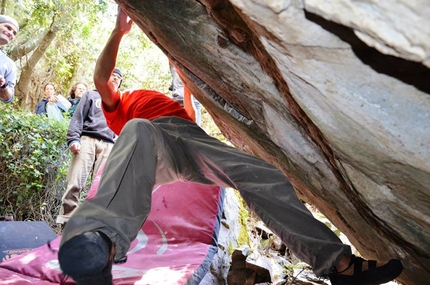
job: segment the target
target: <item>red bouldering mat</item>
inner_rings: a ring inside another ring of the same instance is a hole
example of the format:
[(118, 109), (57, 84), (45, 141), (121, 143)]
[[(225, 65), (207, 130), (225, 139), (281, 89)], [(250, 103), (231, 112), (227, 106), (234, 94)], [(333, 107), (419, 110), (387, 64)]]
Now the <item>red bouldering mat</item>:
[[(157, 186), (153, 188), (152, 208), (149, 216), (136, 238), (132, 243), (128, 252), (126, 263), (113, 266), (114, 285), (144, 284), (159, 285), (199, 284), (209, 269), (213, 257), (217, 250), (217, 236), (219, 229), (223, 203), (224, 191), (221, 187), (189, 183), (176, 182), (172, 184)], [(60, 240), (60, 236), (50, 243), (50, 248), (45, 245), (0, 263), (0, 276), (1, 284), (59, 284), (63, 277), (57, 258), (58, 247)], [(88, 198), (93, 196), (98, 184), (98, 176), (90, 191)], [(62, 284), (75, 284), (70, 277)]]

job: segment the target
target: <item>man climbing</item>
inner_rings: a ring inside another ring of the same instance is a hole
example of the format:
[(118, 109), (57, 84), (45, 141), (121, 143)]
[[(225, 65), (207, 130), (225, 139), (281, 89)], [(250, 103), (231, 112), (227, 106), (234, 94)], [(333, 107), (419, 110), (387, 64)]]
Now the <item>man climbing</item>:
[(111, 264), (125, 261), (128, 248), (149, 214), (152, 188), (156, 184), (166, 184), (178, 180), (230, 187), (238, 190), (247, 204), (271, 230), (275, 232), (297, 257), (312, 266), (318, 276), (329, 275), (332, 285), (360, 285), (385, 283), (397, 277), (402, 271), (403, 267), (400, 261), (393, 259), (384, 264), (364, 260), (352, 255), (350, 247), (342, 243), (336, 235), (322, 223), (315, 219), (298, 198), (291, 184), (278, 169), (262, 160), (228, 146), (209, 136), (193, 122), (179, 103), (156, 91), (140, 90), (118, 91), (109, 80), (114, 69), (121, 40), (131, 29), (132, 23), (123, 11), (119, 9), (115, 27), (96, 64), (94, 82), (102, 98), (105, 117), (111, 129), (120, 135), (107, 161), (96, 196), (82, 204), (70, 219), (64, 231), (59, 250), (59, 262), (64, 274), (71, 276), (78, 284), (112, 284)]

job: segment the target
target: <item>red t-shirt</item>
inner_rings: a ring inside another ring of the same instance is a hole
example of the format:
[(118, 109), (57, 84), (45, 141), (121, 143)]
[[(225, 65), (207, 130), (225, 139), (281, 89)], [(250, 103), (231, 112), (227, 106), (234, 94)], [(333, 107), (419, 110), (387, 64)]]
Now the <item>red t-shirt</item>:
[(103, 108), (104, 116), (105, 114), (107, 124), (118, 136), (122, 129), (127, 122), (132, 119), (137, 118), (147, 119), (150, 120), (164, 116), (175, 116), (192, 121), (193, 121), (182, 106), (177, 102), (165, 95), (159, 92), (151, 90), (127, 90), (120, 93), (120, 101), (114, 111), (108, 112)]

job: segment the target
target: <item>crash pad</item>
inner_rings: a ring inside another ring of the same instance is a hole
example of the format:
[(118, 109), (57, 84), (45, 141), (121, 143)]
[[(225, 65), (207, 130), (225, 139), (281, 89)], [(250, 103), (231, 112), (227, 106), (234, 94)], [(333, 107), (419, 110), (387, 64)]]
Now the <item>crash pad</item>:
[[(127, 263), (114, 265), (112, 270), (115, 285), (145, 284), (152, 285), (162, 285), (199, 284), (209, 269), (213, 257), (217, 250), (217, 237), (219, 229), (224, 195), (224, 189), (216, 186), (211, 186), (192, 183), (177, 182), (167, 185), (154, 186), (151, 211), (137, 237), (132, 243), (127, 254)], [(59, 284), (64, 277), (59, 267), (57, 256), (60, 236), (50, 243), (0, 263), (0, 280), (5, 284), (19, 285), (24, 284)], [(88, 200), (93, 196), (98, 186), (98, 176), (89, 193)], [(62, 284), (74, 284), (73, 280), (69, 278)]]

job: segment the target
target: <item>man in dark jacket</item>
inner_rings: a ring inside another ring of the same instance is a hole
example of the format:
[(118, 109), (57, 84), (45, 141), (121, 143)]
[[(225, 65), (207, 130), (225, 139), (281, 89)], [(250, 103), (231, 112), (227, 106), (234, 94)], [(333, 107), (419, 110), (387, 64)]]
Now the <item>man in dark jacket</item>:
[[(113, 146), (115, 135), (111, 129), (107, 126), (105, 117), (101, 108), (101, 97), (97, 90), (92, 90), (84, 93), (72, 118), (69, 127), (67, 135), (67, 143), (73, 154), (72, 161), (67, 176), (67, 186), (66, 191), (62, 198), (62, 205), (60, 209), (60, 213), (56, 220), (57, 224), (65, 224), (78, 206), (79, 199), (81, 191), (85, 187), (89, 174), (92, 173), (92, 178), (95, 177), (99, 169), (105, 162)], [(114, 69), (115, 76), (111, 82), (118, 88), (121, 82), (122, 76), (119, 69)]]

